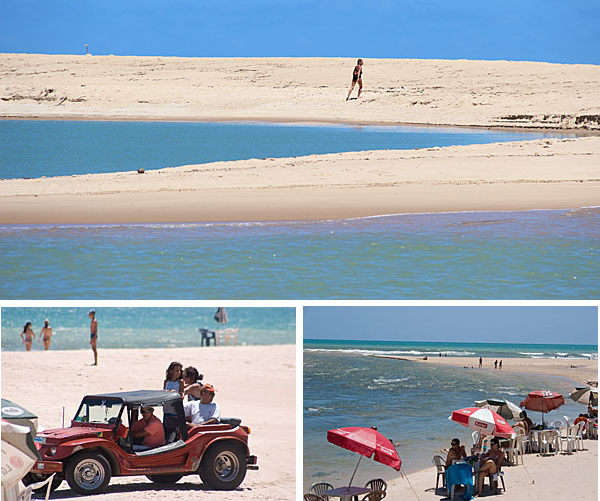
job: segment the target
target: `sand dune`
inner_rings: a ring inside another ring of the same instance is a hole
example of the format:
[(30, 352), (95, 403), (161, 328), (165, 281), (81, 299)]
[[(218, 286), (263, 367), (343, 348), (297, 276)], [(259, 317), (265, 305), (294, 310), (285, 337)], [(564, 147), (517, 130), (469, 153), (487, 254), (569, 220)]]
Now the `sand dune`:
[(396, 123), (594, 129), (600, 129), (600, 67), (593, 65), (573, 65), (527, 62), (448, 60), (365, 59), (363, 80), (365, 87), (360, 100), (345, 101), (355, 60), (347, 58), (194, 58), (0, 54), (0, 117), (50, 117), (167, 119), (188, 120), (292, 120), (359, 123)]

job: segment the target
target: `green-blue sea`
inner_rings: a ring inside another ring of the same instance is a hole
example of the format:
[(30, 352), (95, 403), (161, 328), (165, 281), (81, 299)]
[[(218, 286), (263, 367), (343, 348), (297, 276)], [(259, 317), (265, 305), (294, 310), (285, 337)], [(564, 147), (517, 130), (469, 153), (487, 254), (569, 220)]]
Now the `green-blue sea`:
[[(238, 328), (238, 342), (242, 345), (261, 345), (296, 344), (296, 309), (288, 307), (226, 307), (228, 323), (218, 325), (214, 318), (217, 308), (203, 307), (99, 307), (95, 309), (103, 348), (159, 348), (200, 346), (201, 336), (198, 329), (205, 328), (211, 330), (227, 328)], [(34, 333), (39, 336), (44, 320), (48, 319), (53, 330), (51, 350), (66, 350), (89, 349), (90, 319), (87, 314), (91, 307), (5, 307), (1, 308), (1, 346), (3, 352), (24, 350), (20, 336), (26, 322), (31, 322)], [(31, 350), (44, 350), (40, 342), (36, 339)]]

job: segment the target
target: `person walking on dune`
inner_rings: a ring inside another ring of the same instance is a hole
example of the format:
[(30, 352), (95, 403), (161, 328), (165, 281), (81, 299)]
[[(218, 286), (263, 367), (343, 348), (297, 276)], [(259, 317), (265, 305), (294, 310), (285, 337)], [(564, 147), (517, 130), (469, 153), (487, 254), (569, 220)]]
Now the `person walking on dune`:
[(351, 86), (347, 96), (346, 101), (349, 100), (351, 94), (357, 82), (359, 87), (358, 92), (357, 99), (360, 97), (363, 85), (362, 82), (362, 72), (363, 60), (359, 58), (355, 67), (353, 71), (353, 74)]
[(44, 324), (41, 330), (40, 335), (39, 342), (43, 341), (43, 344), (46, 351), (49, 349), (53, 332), (51, 327), (49, 325), (49, 320), (45, 318), (44, 323)]
[(87, 313), (91, 320), (90, 329), (90, 343), (94, 356), (94, 365), (98, 365), (97, 344), (97, 340), (98, 336), (97, 329), (98, 326), (97, 321), (95, 318), (95, 310), (91, 310)]

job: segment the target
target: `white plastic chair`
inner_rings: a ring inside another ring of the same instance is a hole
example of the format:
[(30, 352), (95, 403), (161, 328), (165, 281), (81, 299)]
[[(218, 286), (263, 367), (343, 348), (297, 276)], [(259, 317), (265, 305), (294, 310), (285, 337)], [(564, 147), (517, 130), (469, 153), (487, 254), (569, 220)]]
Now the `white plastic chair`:
[(507, 457), (509, 463), (513, 465), (518, 465), (519, 455), (521, 454), (521, 450), (519, 446), (520, 440), (517, 436), (516, 438), (511, 439), (509, 445), (503, 449)]
[(583, 439), (583, 430), (586, 424), (586, 422), (585, 421), (581, 421), (575, 426), (577, 426), (577, 430), (575, 431), (574, 442), (574, 450), (579, 451), (580, 451), (584, 450)]
[(565, 448), (562, 443), (566, 443), (566, 453), (571, 455), (574, 450), (575, 440), (575, 436), (577, 432), (578, 425), (573, 425), (562, 428), (560, 438), (561, 444), (561, 448), (563, 453), (565, 452)]
[(556, 430), (547, 430), (540, 434), (540, 453), (545, 455), (546, 454), (555, 454), (559, 451), (560, 445), (560, 433)]
[(432, 457), (432, 462), (436, 467), (437, 476), (436, 477), (436, 492), (438, 489), (440, 475), (442, 478), (442, 488), (445, 484), (445, 461), (440, 455), (436, 455)]
[(54, 473), (44, 481), (28, 485), (23, 491), (21, 491), (16, 501), (31, 501), (31, 498), (33, 490), (42, 488), (45, 485), (47, 485), (45, 501), (48, 501), (49, 497), (50, 497), (52, 481), (54, 480), (55, 473)]
[(483, 453), (489, 451), (491, 448), (491, 441), (493, 438), (493, 436), (488, 436), (485, 436), (482, 442), (481, 448), (481, 452)]
[(559, 429), (565, 426), (565, 423), (561, 420), (560, 419), (553, 421), (550, 425), (550, 427), (555, 429)]

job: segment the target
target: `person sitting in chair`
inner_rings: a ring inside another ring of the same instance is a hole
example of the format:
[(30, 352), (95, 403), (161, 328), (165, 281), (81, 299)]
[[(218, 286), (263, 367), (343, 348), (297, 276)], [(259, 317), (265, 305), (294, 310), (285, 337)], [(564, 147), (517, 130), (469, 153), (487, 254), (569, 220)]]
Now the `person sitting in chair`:
[(457, 437), (451, 440), (451, 447), (448, 453), (446, 461), (446, 469), (453, 464), (453, 461), (456, 461), (466, 457), (467, 456), (464, 445), (460, 445), (460, 441)]
[(504, 454), (499, 445), (499, 441), (497, 437), (491, 438), (491, 449), (480, 456), (478, 474), (478, 489), (476, 497), (480, 496), (485, 476), (497, 473), (501, 466), (504, 459)]
[(215, 392), (214, 388), (211, 384), (207, 384), (202, 387), (200, 393), (200, 400), (193, 401), (184, 403), (184, 410), (188, 428), (190, 428), (196, 425), (204, 425), (215, 424), (219, 422), (220, 414), (219, 405), (213, 402)]
[(142, 419), (139, 420), (131, 426), (131, 433), (134, 439), (133, 451), (142, 451), (165, 445), (165, 438), (163, 425), (159, 418), (153, 415), (154, 408), (145, 406), (141, 408)]

